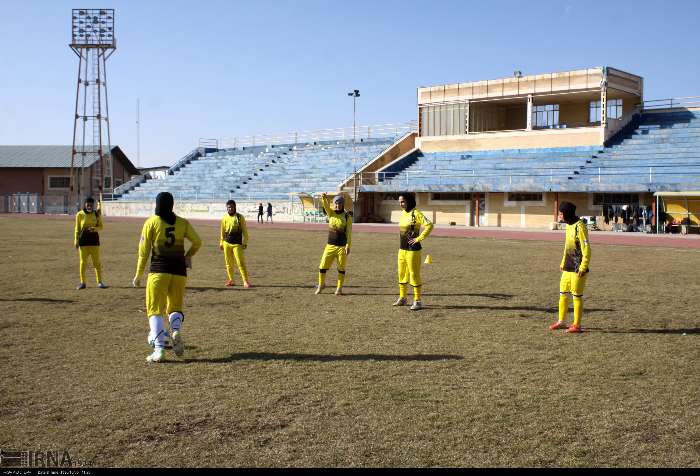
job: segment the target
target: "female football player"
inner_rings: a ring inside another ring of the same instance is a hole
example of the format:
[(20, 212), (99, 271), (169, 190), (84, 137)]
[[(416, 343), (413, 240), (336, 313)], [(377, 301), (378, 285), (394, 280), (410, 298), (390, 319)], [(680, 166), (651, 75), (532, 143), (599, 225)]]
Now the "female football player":
[[(147, 341), (155, 349), (147, 358), (147, 362), (162, 362), (165, 358), (165, 349), (168, 343), (168, 335), (163, 322), (164, 316), (168, 316), (171, 332), (173, 352), (179, 357), (184, 354), (184, 344), (181, 334), (181, 329), (184, 318), (183, 306), (188, 267), (191, 268), (191, 259), (201, 247), (201, 239), (187, 220), (174, 214), (173, 210), (174, 200), (169, 192), (160, 192), (156, 198), (155, 214), (144, 223), (140, 239), (136, 274), (132, 282), (134, 287), (140, 286), (140, 281), (145, 269), (146, 262), (151, 259), (146, 289), (146, 307), (150, 330)], [(191, 247), (185, 252), (185, 238), (191, 242)]]
[(88, 258), (90, 258), (94, 267), (96, 276), (97, 286), (103, 289), (107, 287), (102, 281), (102, 270), (100, 258), (100, 253), (99, 230), (103, 229), (103, 224), (100, 211), (95, 209), (95, 201), (91, 196), (85, 200), (83, 209), (76, 214), (74, 233), (74, 247), (79, 250), (79, 267), (80, 283), (77, 287), (78, 291), (86, 288), (86, 271)]
[(234, 260), (238, 267), (243, 283), (243, 288), (250, 288), (250, 286), (243, 250), (247, 248), (248, 238), (248, 233), (245, 218), (236, 211), (236, 203), (233, 199), (226, 202), (227, 214), (222, 218), (220, 228), (220, 240), (219, 247), (224, 253), (225, 263), (228, 279), (224, 285), (230, 287), (234, 286)]
[(327, 194), (323, 193), (321, 199), (324, 210), (328, 217), (329, 222), (328, 239), (320, 262), (318, 278), (318, 285), (314, 294), (320, 294), (325, 287), (326, 272), (337, 258), (338, 279), (335, 294), (342, 295), (342, 289), (345, 278), (345, 269), (347, 260), (347, 256), (350, 252), (352, 232), (352, 216), (350, 212), (344, 210), (344, 198), (340, 195), (336, 195), (333, 200), (333, 208), (330, 207)]
[[(398, 254), (399, 297), (393, 306), (402, 306), (407, 304), (406, 292), (409, 282), (413, 288), (414, 300), (410, 310), (422, 310), (421, 295), (421, 289), (422, 283), (420, 274), (422, 241), (430, 234), (433, 228), (433, 224), (416, 206), (415, 197), (409, 193), (402, 193), (399, 197), (399, 204), (402, 210), (399, 223), (400, 233), (400, 246)], [(424, 227), (421, 234), (420, 230), (422, 225)]]

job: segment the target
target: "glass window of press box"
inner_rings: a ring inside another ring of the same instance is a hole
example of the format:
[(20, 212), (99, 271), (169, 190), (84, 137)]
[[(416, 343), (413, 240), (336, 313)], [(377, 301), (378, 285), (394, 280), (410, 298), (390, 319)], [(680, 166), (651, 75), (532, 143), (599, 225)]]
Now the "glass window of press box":
[[(607, 117), (611, 119), (618, 119), (622, 117), (623, 107), (623, 99), (609, 99), (607, 102)], [(592, 123), (601, 123), (601, 101), (591, 101), (589, 111), (589, 121)]]
[(461, 135), (466, 134), (466, 122), (465, 115), (468, 109), (466, 103), (460, 103), (456, 104), (449, 104), (421, 107), (421, 135), (428, 136)]

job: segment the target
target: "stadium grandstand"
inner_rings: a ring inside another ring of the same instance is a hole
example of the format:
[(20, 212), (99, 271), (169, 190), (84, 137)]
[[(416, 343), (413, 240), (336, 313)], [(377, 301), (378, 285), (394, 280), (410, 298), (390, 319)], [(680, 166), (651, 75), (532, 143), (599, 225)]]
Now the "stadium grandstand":
[(417, 88), (417, 121), (397, 125), (363, 126), (356, 131), (343, 129), (228, 140), (200, 140), (199, 146), (169, 168), (164, 178), (147, 180), (141, 174), (114, 190), (114, 201), (106, 204), (105, 212), (115, 215), (148, 215), (156, 193), (166, 190), (174, 194), (183, 215), (195, 217), (214, 217), (223, 212), (226, 199), (235, 198), (242, 212), (254, 216), (258, 202), (273, 202), (278, 220), (297, 221), (309, 216), (309, 208), (317, 208), (319, 193), (344, 193), (353, 198), (356, 221), (393, 222), (398, 214), (396, 193), (404, 190), (416, 192), (418, 204), (439, 225), (544, 228), (555, 228), (557, 205), (564, 200), (573, 202), (592, 227), (603, 230), (695, 232), (700, 228), (700, 97), (646, 102), (643, 95), (644, 78), (610, 67), (593, 68), (528, 76), (518, 73), (509, 78)]

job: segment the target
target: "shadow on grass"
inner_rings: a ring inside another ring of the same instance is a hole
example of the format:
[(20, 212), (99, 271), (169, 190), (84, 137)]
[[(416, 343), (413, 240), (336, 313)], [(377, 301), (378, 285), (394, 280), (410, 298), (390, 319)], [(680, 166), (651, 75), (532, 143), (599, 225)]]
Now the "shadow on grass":
[[(227, 291), (244, 290), (248, 291), (248, 289), (243, 287), (241, 283), (235, 283), (237, 284), (231, 287), (227, 287), (222, 284), (221, 286), (187, 286), (187, 290), (202, 291)], [(295, 288), (308, 289), (313, 290), (315, 287), (315, 285), (292, 285), (294, 284), (286, 285), (258, 285), (254, 283), (250, 289), (261, 288), (259, 289), (268, 288)]]
[[(487, 293), (423, 293), (422, 295), (426, 297), (481, 297), (499, 300), (509, 300), (514, 296), (509, 294)], [(398, 296), (398, 293), (364, 293), (344, 292), (344, 295), (351, 296), (358, 296), (362, 295), (367, 296)]]
[(671, 328), (657, 329), (644, 329), (640, 328), (626, 329), (607, 329), (584, 326), (584, 330), (587, 331), (600, 333), (623, 334), (676, 334), (680, 335), (687, 334), (700, 334), (700, 328), (689, 328), (675, 329)]
[(261, 284), (257, 285), (253, 282), (253, 288), (302, 288), (311, 289), (315, 288), (316, 284)]
[[(267, 284), (255, 285), (252, 287), (265, 288), (300, 288), (315, 289), (317, 285), (315, 282), (310, 284), (299, 285), (291, 284)], [(390, 289), (390, 286), (361, 286), (345, 285), (342, 289), (353, 289), (351, 288), (360, 289)], [(333, 279), (333, 283), (327, 284), (326, 289), (335, 288), (335, 282)], [(363, 293), (356, 293), (359, 294), (365, 294)], [(351, 294), (350, 292), (345, 294)]]
[(227, 287), (223, 286), (212, 287), (208, 286), (187, 286), (185, 289), (195, 291), (208, 291), (229, 292), (234, 291), (238, 289), (244, 289), (247, 291), (242, 285), (238, 285), (233, 287)]
[(168, 361), (168, 363), (227, 363), (246, 360), (269, 361), (298, 361), (327, 362), (350, 361), (401, 361), (424, 362), (448, 360), (462, 360), (465, 358), (461, 355), (439, 354), (390, 355), (382, 354), (363, 354), (339, 355), (289, 353), (249, 352), (245, 353), (234, 353), (228, 357), (213, 359), (185, 359), (181, 361)]
[[(454, 310), (469, 309), (495, 310), (528, 311), (541, 312), (550, 314), (554, 314), (558, 313), (558, 308), (554, 307), (549, 308), (545, 307), (529, 306), (499, 306), (477, 305), (435, 305), (432, 304), (425, 306), (425, 309), (450, 309)], [(584, 313), (609, 312), (615, 311), (612, 309), (606, 309), (608, 308), (598, 309), (584, 308)]]
[(33, 302), (54, 303), (76, 303), (72, 300), (57, 299), (49, 298), (31, 297), (29, 298), (22, 298), (8, 299), (0, 298), (0, 302)]

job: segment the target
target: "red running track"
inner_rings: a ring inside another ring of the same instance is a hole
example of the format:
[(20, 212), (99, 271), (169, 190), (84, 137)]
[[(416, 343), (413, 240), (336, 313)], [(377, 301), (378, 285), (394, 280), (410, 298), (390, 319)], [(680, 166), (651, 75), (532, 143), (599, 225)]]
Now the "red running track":
[[(589, 232), (590, 239), (593, 244), (599, 244), (658, 247), (694, 249), (700, 249), (700, 235), (663, 235), (621, 232)], [(472, 228), (456, 227), (437, 225), (430, 236), (512, 240), (529, 241), (555, 241), (564, 242), (564, 231), (534, 230), (518, 230), (498, 228)], [(268, 223), (260, 224), (251, 220), (247, 223), (250, 229), (263, 228), (286, 229), (312, 231), (324, 231), (328, 228), (326, 223)], [(353, 225), (353, 231), (375, 233), (398, 234), (398, 226), (394, 224), (369, 224), (359, 223)], [(0, 219), (15, 217), (60, 220), (73, 220), (73, 217), (65, 215), (20, 214), (0, 214)], [(145, 217), (105, 217), (105, 222), (120, 221), (144, 221)], [(198, 223), (218, 226), (221, 221), (212, 219), (190, 219)]]

